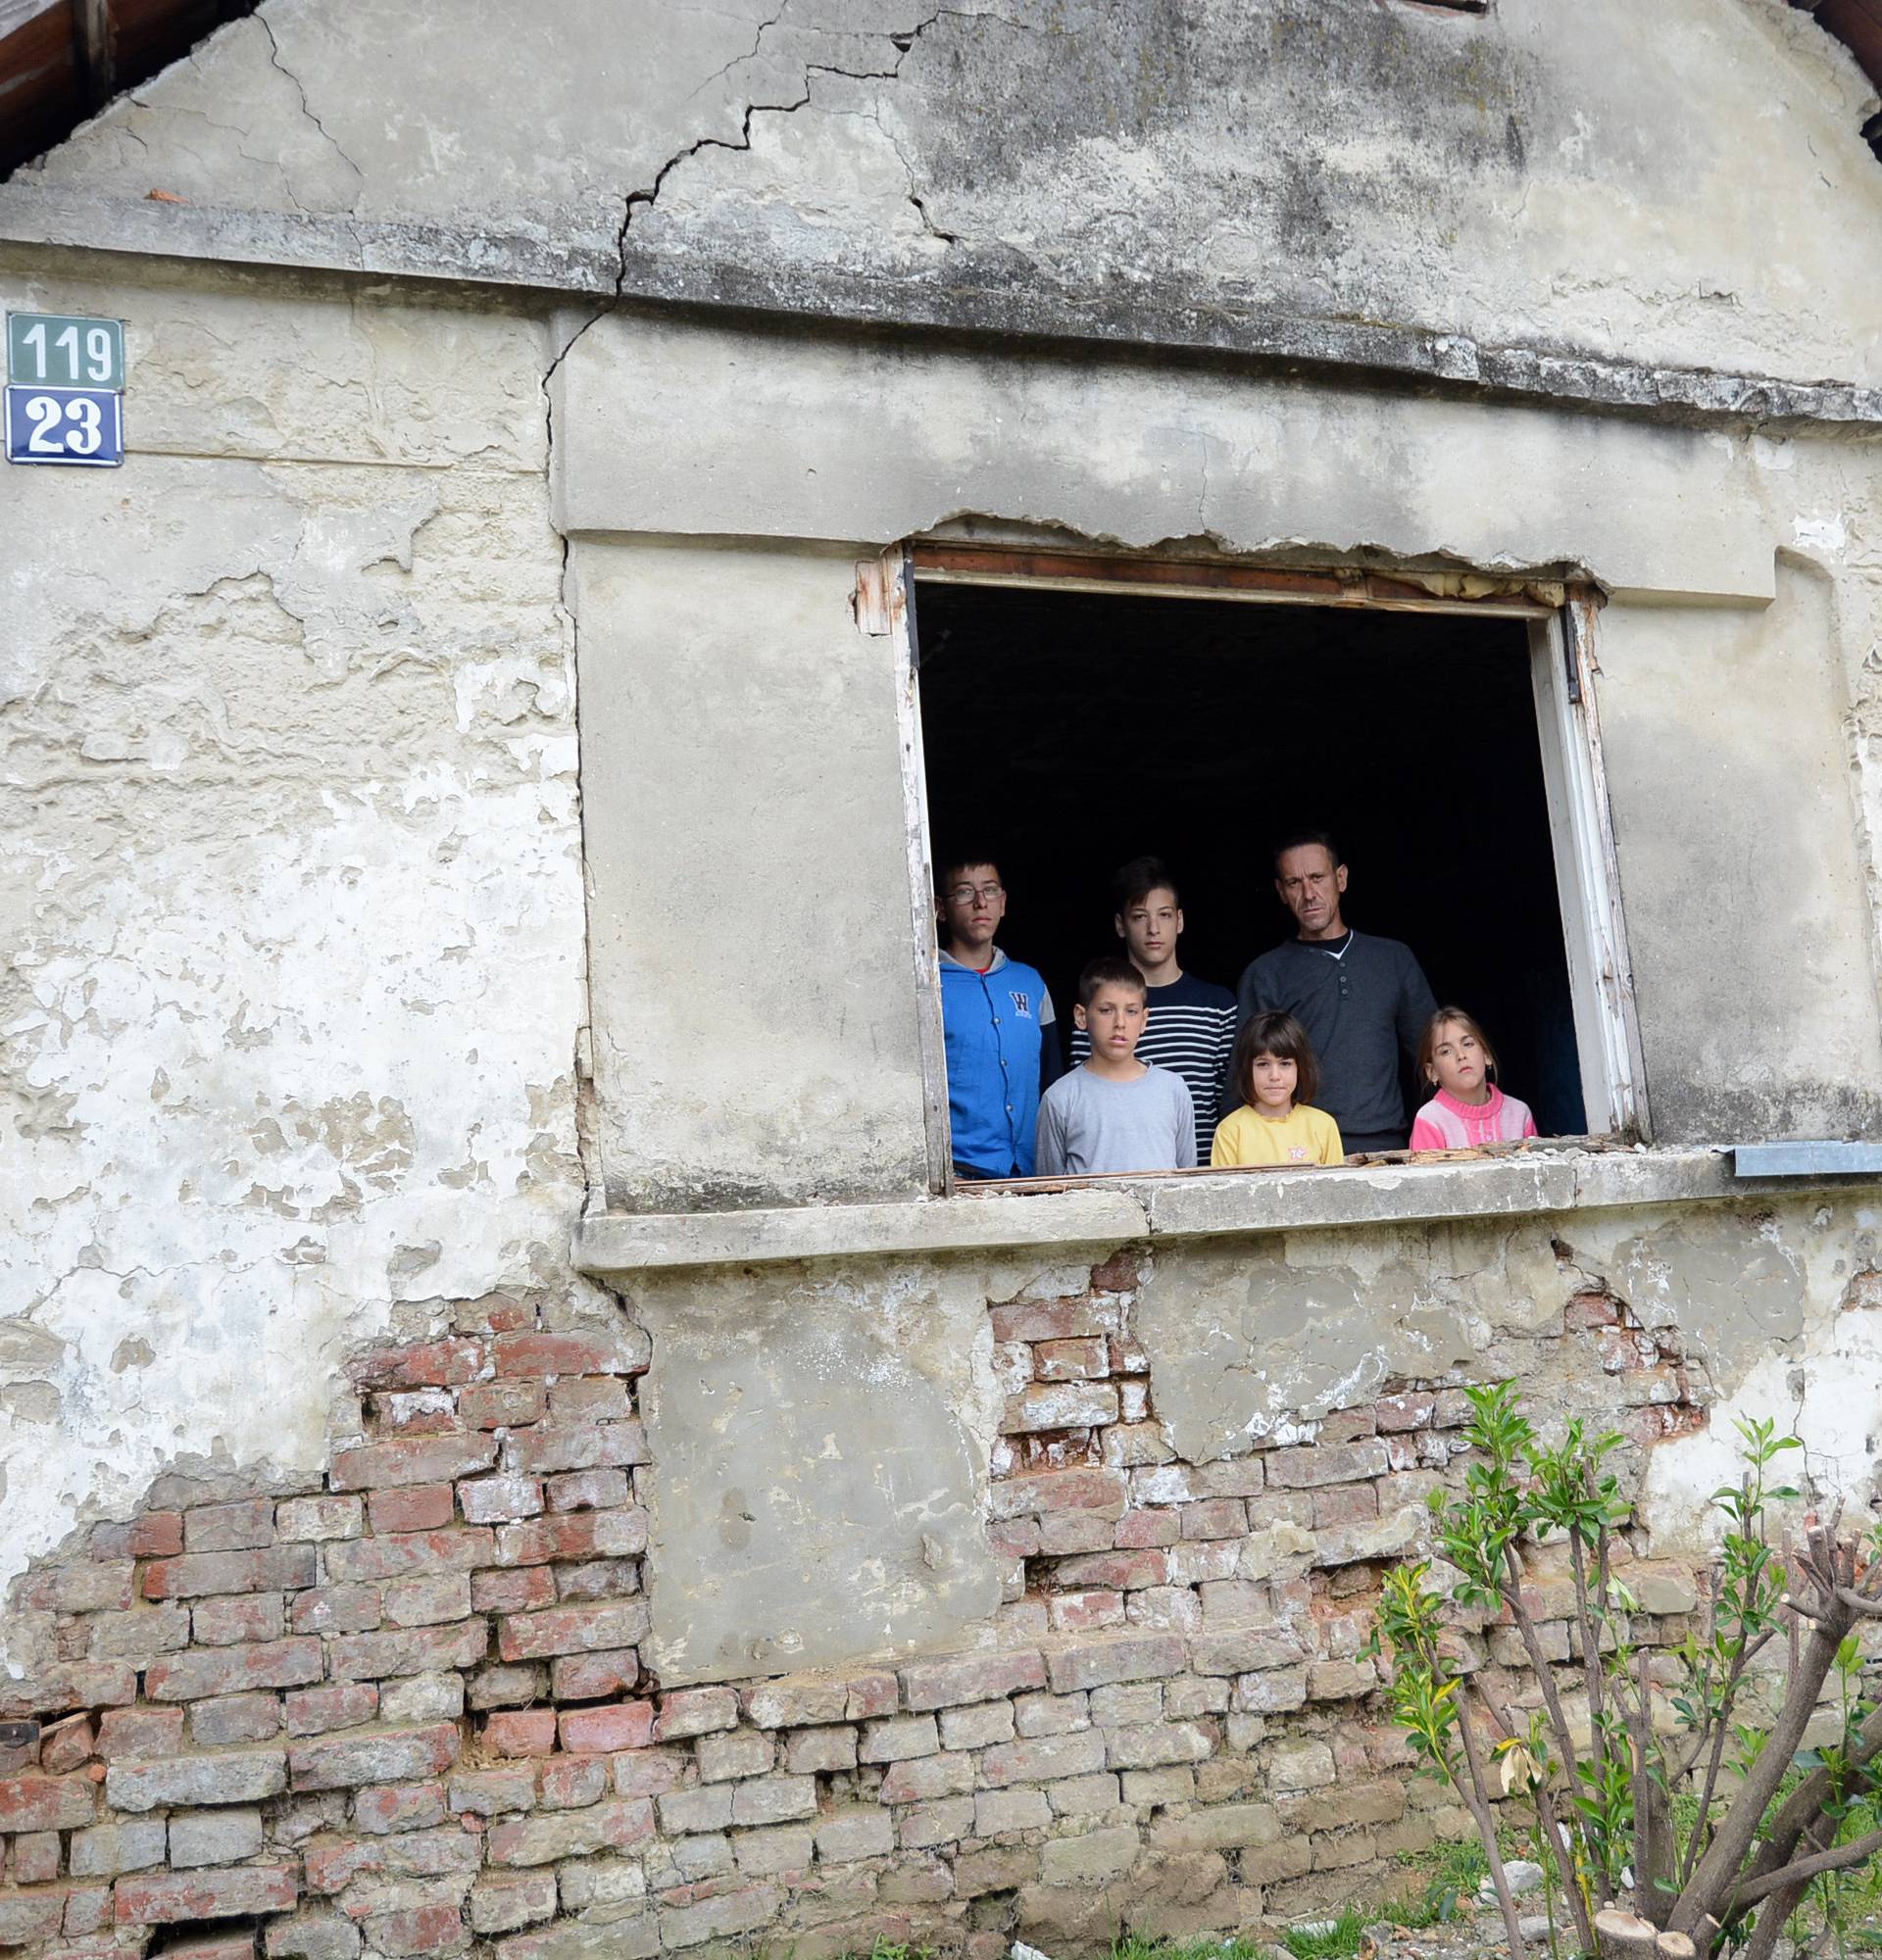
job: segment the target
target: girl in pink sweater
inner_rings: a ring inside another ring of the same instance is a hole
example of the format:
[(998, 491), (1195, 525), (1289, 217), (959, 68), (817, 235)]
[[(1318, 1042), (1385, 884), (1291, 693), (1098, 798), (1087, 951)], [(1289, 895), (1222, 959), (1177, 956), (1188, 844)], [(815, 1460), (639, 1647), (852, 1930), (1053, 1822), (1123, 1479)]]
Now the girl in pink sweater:
[(1412, 1152), (1469, 1148), (1488, 1143), (1516, 1141), (1538, 1135), (1529, 1106), (1505, 1093), (1490, 1079), (1497, 1066), (1495, 1054), (1478, 1022), (1461, 1008), (1450, 1005), (1437, 1008), (1423, 1031), (1418, 1054), (1419, 1070), (1438, 1093), (1417, 1111), (1409, 1143)]

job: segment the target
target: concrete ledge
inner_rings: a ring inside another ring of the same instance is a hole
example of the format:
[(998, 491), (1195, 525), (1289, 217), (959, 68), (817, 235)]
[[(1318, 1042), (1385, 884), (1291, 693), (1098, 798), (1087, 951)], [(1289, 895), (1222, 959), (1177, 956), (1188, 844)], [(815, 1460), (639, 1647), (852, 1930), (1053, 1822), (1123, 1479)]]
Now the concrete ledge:
[(1845, 379), (1792, 380), (1762, 373), (1643, 364), (1567, 346), (1496, 345), (1417, 322), (1365, 322), (1230, 303), (1215, 293), (1169, 301), (1135, 287), (1096, 293), (1054, 286), (1039, 276), (1015, 284), (1003, 253), (936, 273), (884, 277), (811, 264), (751, 268), (700, 251), (619, 250), (613, 236), (567, 241), (520, 233), (495, 233), (422, 221), (169, 205), (16, 180), (0, 188), (0, 243), (527, 289), (599, 301), (768, 316), (847, 328), (915, 328), (1014, 339), (1225, 355), (1269, 366), (1412, 382), (1433, 391), (1550, 402), (1676, 423), (1871, 430), (1882, 423), (1882, 390)]
[(1011, 1188), (934, 1199), (697, 1214), (592, 1212), (577, 1227), (572, 1256), (576, 1269), (604, 1277), (687, 1267), (1078, 1246), (1093, 1247), (1214, 1236), (1532, 1215), (1551, 1212), (1703, 1202), (1861, 1184), (1882, 1185), (1882, 1175), (1763, 1178), (1735, 1177), (1727, 1151), (1536, 1152), (1477, 1161), (1277, 1172), (1202, 1172), (1037, 1191)]

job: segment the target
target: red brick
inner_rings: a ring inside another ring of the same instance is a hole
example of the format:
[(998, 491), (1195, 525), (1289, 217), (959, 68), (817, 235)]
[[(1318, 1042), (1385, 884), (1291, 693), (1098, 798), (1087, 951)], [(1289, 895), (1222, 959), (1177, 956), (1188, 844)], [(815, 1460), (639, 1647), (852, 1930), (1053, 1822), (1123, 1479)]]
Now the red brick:
[(1378, 1493), (1375, 1484), (1368, 1482), (1326, 1487), (1312, 1492), (1312, 1528), (1317, 1531), (1362, 1522), (1378, 1515)]
[(325, 1554), (328, 1578), (339, 1583), (375, 1581), (418, 1572), (471, 1569), (496, 1563), (495, 1542), (489, 1529), (476, 1528), (373, 1538), (329, 1544)]
[(1093, 1292), (1114, 1294), (1131, 1291), (1140, 1284), (1142, 1261), (1145, 1255), (1140, 1250), (1127, 1248), (1114, 1253), (1110, 1259), (1092, 1269), (1091, 1284)]
[(40, 1766), (45, 1773), (56, 1776), (66, 1774), (82, 1766), (94, 1753), (95, 1734), (89, 1715), (78, 1714), (48, 1726), (42, 1733), (40, 1746)]
[(32, 1944), (51, 1938), (59, 1933), (68, 1904), (68, 1893), (64, 1887), (47, 1887), (37, 1890), (0, 1892), (0, 1944), (9, 1947)]
[(571, 1752), (613, 1752), (641, 1749), (650, 1743), (653, 1736), (655, 1709), (652, 1701), (636, 1700), (602, 1706), (564, 1710), (558, 1719), (562, 1748)]
[(1267, 1484), (1281, 1488), (1310, 1488), (1382, 1475), (1387, 1467), (1385, 1445), (1374, 1439), (1346, 1444), (1284, 1448), (1268, 1453), (1263, 1461)]
[(1126, 1508), (1129, 1486), (1125, 1472), (1108, 1468), (1082, 1467), (1046, 1471), (1011, 1478), (994, 1484), (990, 1493), (994, 1517), (1007, 1518), (1066, 1510), (1093, 1511), (1115, 1520)]
[(289, 1749), (288, 1764), (293, 1789), (303, 1791), (422, 1780), (444, 1774), (457, 1759), (460, 1738), (456, 1724), (443, 1722), (416, 1728), (370, 1730), (299, 1742)]
[(93, 1558), (151, 1558), (171, 1556), (182, 1552), (184, 1543), (182, 1514), (173, 1511), (147, 1513), (124, 1524), (105, 1524), (94, 1527), (89, 1546)]
[(540, 1380), (514, 1380), (474, 1384), (461, 1391), (458, 1401), (459, 1419), (474, 1428), (518, 1427), (538, 1420), (545, 1409), (545, 1391)]
[(465, 1519), (471, 1524), (495, 1524), (513, 1522), (533, 1517), (543, 1509), (542, 1486), (537, 1479), (508, 1475), (499, 1475), (461, 1483), (456, 1487)]
[(1051, 1593), (1047, 1598), (1049, 1625), (1056, 1633), (1081, 1633), (1121, 1626), (1125, 1620), (1124, 1594), (1106, 1588)]
[(557, 1701), (582, 1701), (617, 1695), (636, 1688), (640, 1675), (637, 1651), (631, 1648), (559, 1656), (552, 1661), (552, 1694)]
[(203, 1506), (187, 1512), (184, 1520), (186, 1547), (193, 1552), (215, 1552), (266, 1546), (275, 1543), (274, 1502), (272, 1498), (256, 1498), (237, 1502)]
[(1375, 1423), (1379, 1434), (1400, 1434), (1425, 1428), (1431, 1424), (1436, 1395), (1427, 1391), (1408, 1393), (1382, 1398), (1375, 1406)]
[[(1036, 1518), (1022, 1518), (990, 1524), (987, 1529), (988, 1545), (1000, 1557), (1015, 1560), (1021, 1560), (1038, 1554), (1041, 1548), (1040, 1523)], [(1127, 1513), (1126, 1517), (1147, 1515), (1143, 1513)], [(1120, 1531), (1124, 1521), (1119, 1520)]]
[[(69, 1890), (63, 1924), (63, 1931), (68, 1939), (98, 1934), (112, 1923), (112, 1889), (107, 1884), (73, 1886)], [(80, 1955), (68, 1946), (65, 1951), (68, 1960), (80, 1960)], [(117, 1946), (114, 1938), (101, 1943), (109, 1949)], [(173, 1953), (166, 1960), (175, 1960)]]
[(291, 1736), (310, 1736), (371, 1723), (378, 1711), (378, 1689), (372, 1684), (348, 1683), (288, 1692), (284, 1702), (286, 1729)]
[(76, 1709), (124, 1706), (135, 1701), (137, 1694), (137, 1670), (126, 1661), (67, 1662), (15, 1682), (0, 1674), (0, 1718), (57, 1715)]
[(653, 1804), (645, 1798), (614, 1798), (588, 1808), (494, 1825), (486, 1835), (487, 1862), (494, 1866), (533, 1866), (607, 1849), (619, 1849), (651, 1838), (654, 1829)]
[(336, 1452), (329, 1473), (330, 1484), (337, 1491), (424, 1485), (452, 1481), (487, 1468), (495, 1461), (497, 1446), (490, 1434), (479, 1431), (456, 1435), (373, 1443)]
[(363, 1390), (384, 1390), (452, 1385), (470, 1382), (483, 1366), (483, 1345), (475, 1340), (458, 1339), (386, 1348), (355, 1358), (346, 1364), (346, 1373), (356, 1388)]
[(495, 1756), (512, 1758), (523, 1758), (547, 1755), (555, 1749), (557, 1737), (557, 1714), (553, 1708), (498, 1711), (488, 1716), (483, 1733), (484, 1745)]
[(192, 1638), (198, 1643), (219, 1645), (278, 1640), (284, 1632), (283, 1594), (277, 1592), (226, 1595), (199, 1600), (191, 1609)]
[(619, 1753), (612, 1759), (616, 1791), (622, 1796), (656, 1796), (672, 1790), (680, 1785), (690, 1762), (690, 1751), (680, 1748), (651, 1748)]
[(48, 1568), (25, 1576), (20, 1583), (17, 1596), (19, 1604), (33, 1611), (76, 1613), (128, 1609), (134, 1602), (134, 1562), (128, 1559), (101, 1561), (94, 1555), (92, 1561)]
[(408, 1960), (408, 1956), (457, 1951), (470, 1944), (458, 1905), (436, 1903), (389, 1911), (367, 1918), (365, 1929), (372, 1951), (391, 1960)]
[(1054, 1585), (1065, 1588), (1107, 1588), (1124, 1592), (1167, 1585), (1167, 1560), (1162, 1549), (1139, 1550), (1114, 1550), (1081, 1554), (1058, 1560), (1051, 1571)]
[(435, 1436), (457, 1432), (462, 1426), (451, 1391), (427, 1387), (420, 1390), (374, 1394), (368, 1398), (366, 1408), (369, 1431), (374, 1438)]
[(1053, 1692), (1064, 1693), (1122, 1682), (1156, 1679), (1182, 1672), (1186, 1661), (1183, 1640), (1172, 1634), (1095, 1642), (1047, 1655), (1048, 1670)]
[(383, 1592), (384, 1615), (389, 1624), (400, 1627), (431, 1626), (467, 1618), (471, 1611), (470, 1575), (461, 1572), (415, 1576), (386, 1584)]
[(119, 1925), (139, 1925), (285, 1911), (294, 1907), (297, 1891), (295, 1868), (291, 1865), (252, 1866), (174, 1873), (130, 1874), (117, 1881), (115, 1916)]
[(1108, 1332), (1106, 1311), (1095, 1308), (1089, 1300), (1081, 1298), (1043, 1301), (1016, 1301), (994, 1307), (989, 1314), (995, 1342), (1035, 1342), (1102, 1336)]
[(1248, 1531), (1248, 1514), (1244, 1501), (1238, 1498), (1225, 1497), (1206, 1500), (1181, 1506), (1177, 1513), (1182, 1540), (1241, 1538)]
[(382, 1871), (385, 1858), (385, 1847), (376, 1843), (350, 1838), (338, 1840), (316, 1840), (308, 1844), (303, 1855), (306, 1884), (309, 1890), (318, 1894), (328, 1894), (341, 1891), (356, 1879)]
[(625, 1510), (569, 1512), (497, 1528), (496, 1560), (506, 1566), (583, 1560), (598, 1557), (636, 1556), (646, 1550), (648, 1520), (645, 1510), (637, 1507)]
[(1044, 1689), (1047, 1679), (1044, 1660), (1038, 1652), (1032, 1651), (927, 1662), (903, 1669), (899, 1680), (909, 1710), (923, 1711), (999, 1698), (1025, 1690)]
[(471, 1666), (483, 1658), (488, 1646), (488, 1625), (479, 1619), (447, 1625), (366, 1633), (328, 1640), (328, 1671), (335, 1680), (374, 1679), (413, 1673), (446, 1671)]
[(567, 1473), (547, 1480), (546, 1491), (551, 1509), (560, 1512), (626, 1507), (633, 1503), (630, 1474), (620, 1468), (597, 1468)]
[(13, 1839), (10, 1881), (17, 1886), (47, 1885), (58, 1878), (61, 1858), (61, 1836), (56, 1832), (21, 1834)]
[(538, 1376), (632, 1374), (646, 1370), (651, 1350), (646, 1336), (634, 1329), (606, 1332), (558, 1334), (531, 1332), (500, 1335), (494, 1344), (497, 1372), (501, 1376)]
[(644, 1601), (636, 1599), (554, 1608), (532, 1614), (509, 1616), (499, 1621), (499, 1650), (503, 1659), (512, 1661), (636, 1645), (648, 1631), (649, 1613)]
[(1103, 1378), (1109, 1375), (1109, 1346), (1102, 1337), (1040, 1342), (1033, 1349), (1036, 1379), (1047, 1382)]
[(302, 1589), (314, 1584), (317, 1576), (317, 1553), (313, 1544), (292, 1544), (261, 1549), (186, 1554), (154, 1562), (144, 1567), (142, 1581), (145, 1597), (155, 1600), (219, 1594)]
[[(1180, 1512), (1172, 1508), (1141, 1508), (1127, 1511), (1116, 1522), (1112, 1534), (1112, 1544), (1118, 1549), (1164, 1547), (1176, 1543), (1181, 1534)], [(1078, 1513), (1063, 1513), (1060, 1517), (1078, 1517)]]
[(733, 1730), (738, 1726), (739, 1710), (736, 1691), (727, 1687), (703, 1687), (669, 1691), (662, 1696), (655, 1732), (661, 1741)]
[(549, 1385), (547, 1396), (551, 1418), (583, 1421), (625, 1418), (635, 1413), (629, 1382), (619, 1377), (587, 1376), (560, 1378)]
[(191, 1740), (198, 1747), (212, 1747), (223, 1744), (271, 1740), (280, 1733), (282, 1715), (279, 1695), (264, 1692), (247, 1692), (196, 1701), (190, 1706), (189, 1721)]
[(368, 1499), (371, 1530), (377, 1534), (440, 1531), (454, 1522), (453, 1487), (448, 1483), (438, 1483), (371, 1491)]
[(518, 1431), (512, 1437), (509, 1447), (514, 1469), (529, 1474), (593, 1468), (632, 1466), (650, 1461), (642, 1424), (636, 1420), (564, 1426), (551, 1423)]
[(508, 1570), (485, 1570), (471, 1573), (471, 1597), (473, 1609), (479, 1612), (519, 1613), (554, 1604), (558, 1595), (553, 1570), (546, 1563)]
[(320, 1642), (311, 1637), (167, 1656), (152, 1662), (146, 1672), (146, 1693), (156, 1701), (185, 1701), (251, 1689), (295, 1687), (321, 1680), (323, 1669)]
[(1617, 1324), (1619, 1319), (1618, 1303), (1605, 1295), (1584, 1293), (1570, 1298), (1564, 1309), (1564, 1329), (1569, 1332), (1586, 1331)]
[(430, 1829), (444, 1822), (445, 1810), (443, 1793), (435, 1784), (374, 1786), (358, 1790), (353, 1807), (355, 1827), (365, 1832), (381, 1835)]
[(107, 1710), (99, 1721), (97, 1754), (107, 1759), (160, 1757), (177, 1753), (182, 1747), (184, 1712), (181, 1708), (129, 1707)]
[(607, 1793), (610, 1783), (609, 1759), (596, 1755), (557, 1755), (540, 1761), (537, 1774), (540, 1806), (551, 1811), (580, 1808), (596, 1802)]
[(454, 1311), (453, 1323), (459, 1333), (510, 1332), (534, 1325), (537, 1317), (534, 1310), (512, 1297), (501, 1293), (493, 1293), (460, 1304)]
[(382, 1603), (377, 1586), (366, 1584), (346, 1584), (313, 1589), (298, 1594), (293, 1601), (291, 1623), (294, 1634), (346, 1634), (375, 1630), (382, 1621)]
[(883, 1671), (873, 1671), (849, 1678), (847, 1686), (846, 1721), (857, 1721), (894, 1714), (899, 1706), (899, 1687), (896, 1675)]

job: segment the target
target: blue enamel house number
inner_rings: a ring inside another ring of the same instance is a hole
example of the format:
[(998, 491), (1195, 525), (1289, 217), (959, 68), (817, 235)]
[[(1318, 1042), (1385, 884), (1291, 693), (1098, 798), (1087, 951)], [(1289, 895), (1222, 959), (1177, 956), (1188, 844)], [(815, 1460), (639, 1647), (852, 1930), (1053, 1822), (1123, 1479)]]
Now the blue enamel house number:
[(112, 467), (123, 463), (124, 330), (122, 321), (81, 317), (9, 313), (6, 319), (8, 380), (4, 400), (5, 456), (10, 464)]

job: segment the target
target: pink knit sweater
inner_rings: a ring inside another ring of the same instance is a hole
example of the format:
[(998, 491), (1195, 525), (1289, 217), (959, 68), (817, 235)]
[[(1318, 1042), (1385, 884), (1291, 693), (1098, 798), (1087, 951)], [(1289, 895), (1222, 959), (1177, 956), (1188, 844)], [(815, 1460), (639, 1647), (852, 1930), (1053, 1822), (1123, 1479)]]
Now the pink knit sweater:
[(1488, 1102), (1473, 1106), (1460, 1102), (1441, 1089), (1417, 1113), (1411, 1135), (1410, 1148), (1413, 1151), (1433, 1151), (1475, 1147), (1486, 1143), (1514, 1141), (1538, 1135), (1529, 1106), (1491, 1084)]

